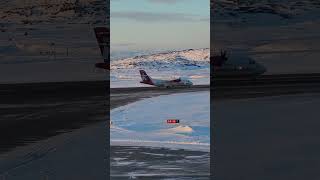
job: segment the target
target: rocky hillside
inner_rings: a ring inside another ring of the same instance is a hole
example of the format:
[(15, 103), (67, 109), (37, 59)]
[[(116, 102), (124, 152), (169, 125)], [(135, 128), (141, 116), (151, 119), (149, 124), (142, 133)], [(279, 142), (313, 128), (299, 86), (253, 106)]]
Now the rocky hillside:
[(0, 9), (0, 15), (1, 19), (0, 23), (4, 24), (7, 23), (29, 24), (48, 23), (56, 23), (81, 24), (99, 24), (104, 23), (107, 19), (107, 2), (103, 0), (57, 0), (53, 1), (45, 0), (0, 0), (1, 4)]
[(214, 13), (216, 17), (222, 16), (226, 17), (227, 16), (235, 17), (240, 16), (246, 14), (270, 14), (278, 16), (284, 18), (291, 18), (295, 16), (295, 15), (299, 15), (311, 10), (318, 9), (320, 8), (320, 0), (217, 0), (212, 3), (210, 7), (214, 9)]

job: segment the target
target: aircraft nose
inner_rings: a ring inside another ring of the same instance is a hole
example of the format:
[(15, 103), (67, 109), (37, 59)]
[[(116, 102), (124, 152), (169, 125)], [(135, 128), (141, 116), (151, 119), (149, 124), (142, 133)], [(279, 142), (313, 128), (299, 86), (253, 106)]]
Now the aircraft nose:
[(184, 83), (187, 85), (192, 85), (192, 82), (188, 80)]

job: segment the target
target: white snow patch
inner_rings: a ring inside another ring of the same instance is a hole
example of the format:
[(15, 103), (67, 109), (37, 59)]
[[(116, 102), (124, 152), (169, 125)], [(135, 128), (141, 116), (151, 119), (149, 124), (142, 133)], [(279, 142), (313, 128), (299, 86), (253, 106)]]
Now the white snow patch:
[(183, 126), (179, 125), (179, 126), (165, 130), (160, 131), (160, 132), (167, 133), (189, 133), (193, 132), (193, 129), (189, 126)]

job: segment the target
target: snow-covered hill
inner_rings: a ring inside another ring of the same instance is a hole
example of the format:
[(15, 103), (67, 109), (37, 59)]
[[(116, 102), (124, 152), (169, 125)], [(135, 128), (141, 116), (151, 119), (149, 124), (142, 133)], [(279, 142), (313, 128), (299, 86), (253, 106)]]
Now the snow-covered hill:
[(106, 1), (100, 0), (58, 0), (54, 1), (40, 0), (0, 0), (1, 3), (0, 10), (1, 23), (9, 23), (28, 24), (51, 23), (55, 23), (84, 24), (98, 24), (104, 23), (107, 19), (107, 10)]
[[(262, 17), (266, 20), (271, 18), (273, 22), (274, 21), (285, 20), (299, 19), (303, 16), (308, 16), (316, 10), (320, 10), (320, 1), (312, 0), (249, 0), (245, 1), (237, 0), (218, 0), (211, 4), (211, 8), (213, 8), (215, 21), (216, 23), (222, 21), (227, 22), (231, 19), (236, 20), (236, 19), (240, 22), (247, 23), (254, 20), (256, 24), (256, 18)], [(266, 21), (260, 21), (260, 23), (266, 23)]]
[[(320, 9), (320, 1), (312, 0), (276, 0), (278, 1), (272, 0), (249, 0), (245, 1), (237, 0), (217, 0), (213, 6), (216, 12), (221, 13), (225, 13), (234, 16), (238, 13), (260, 13), (275, 14), (287, 18), (291, 15), (302, 13), (309, 10), (316, 9)], [(234, 14), (231, 13), (232, 10)]]
[(173, 51), (148, 55), (137, 56), (123, 59), (119, 60), (115, 60), (111, 62), (111, 70), (124, 69), (144, 68), (145, 69), (155, 69), (159, 70), (164, 69), (190, 69), (207, 68), (209, 65), (209, 51), (211, 51), (208, 48), (204, 49), (191, 49), (179, 51)]

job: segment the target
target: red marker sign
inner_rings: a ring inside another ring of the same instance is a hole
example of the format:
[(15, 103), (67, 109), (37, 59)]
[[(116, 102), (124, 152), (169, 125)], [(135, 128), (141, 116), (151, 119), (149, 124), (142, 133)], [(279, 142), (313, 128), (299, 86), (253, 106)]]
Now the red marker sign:
[(169, 124), (174, 124), (179, 123), (179, 119), (168, 119), (167, 122)]

